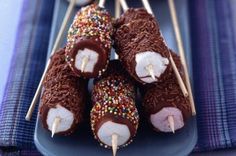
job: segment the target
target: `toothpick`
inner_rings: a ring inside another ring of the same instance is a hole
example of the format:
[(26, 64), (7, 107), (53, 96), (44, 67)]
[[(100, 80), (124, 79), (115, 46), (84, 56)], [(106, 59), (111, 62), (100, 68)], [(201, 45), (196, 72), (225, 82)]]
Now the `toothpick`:
[[(53, 55), (58, 48), (61, 43), (62, 39), (62, 36), (65, 31), (67, 25), (70, 17), (72, 13), (73, 9), (75, 5), (76, 0), (71, 0), (66, 12), (65, 16), (64, 18), (60, 29), (55, 42), (53, 48), (51, 52), (51, 55)], [(51, 61), (50, 58), (47, 62), (46, 66), (40, 81), (37, 89), (33, 99), (27, 113), (25, 117), (25, 120), (30, 121), (32, 114), (36, 105), (38, 99), (41, 92), (42, 86), (43, 81), (49, 66), (49, 65)]]
[(55, 134), (58, 127), (60, 123), (61, 119), (60, 117), (56, 117), (53, 122), (51, 134), (52, 139), (54, 135)]
[(118, 135), (114, 133), (113, 135), (112, 133), (112, 144), (113, 156), (116, 156), (117, 150), (118, 144), (117, 146), (118, 142)]
[(129, 8), (125, 0), (120, 0), (120, 3), (123, 9), (123, 11), (129, 10), (127, 9)]
[(104, 8), (105, 0), (100, 0), (98, 6), (102, 8)]
[(194, 102), (192, 91), (190, 83), (189, 75), (186, 60), (185, 53), (182, 40), (179, 26), (176, 12), (175, 7), (174, 1), (172, 0), (168, 0), (169, 7), (171, 15), (172, 22), (174, 29), (176, 39), (178, 47), (179, 54), (180, 56), (181, 62), (183, 65), (185, 76), (187, 87), (188, 91), (190, 96), (189, 97), (192, 111), (192, 115), (196, 115), (195, 103)]
[[(175, 63), (173, 60), (172, 56), (169, 50), (167, 51), (169, 51), (171, 64), (173, 68), (175, 75), (178, 80), (178, 83), (182, 91), (184, 96), (186, 97), (188, 96), (188, 92), (181, 76), (180, 75)], [(150, 4), (148, 0), (142, 0), (142, 2), (148, 13), (152, 14), (154, 17), (154, 14), (151, 8)]]
[(152, 64), (148, 64), (150, 65), (146, 66), (146, 69), (151, 77), (152, 77), (153, 80), (156, 81), (155, 74), (154, 75), (153, 65)]
[(170, 128), (173, 133), (175, 133), (174, 119), (172, 115), (168, 116), (168, 121)]
[(81, 67), (81, 72), (84, 72), (86, 66), (88, 62), (88, 58), (89, 60), (88, 56), (84, 56), (82, 60)]

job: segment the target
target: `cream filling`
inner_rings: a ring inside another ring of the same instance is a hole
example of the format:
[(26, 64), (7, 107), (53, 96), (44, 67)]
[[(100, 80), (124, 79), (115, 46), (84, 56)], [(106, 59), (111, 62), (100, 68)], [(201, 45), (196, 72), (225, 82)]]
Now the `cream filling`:
[[(86, 49), (82, 49), (78, 50), (78, 51), (75, 58), (75, 67), (79, 70), (81, 71), (84, 67), (83, 72), (87, 72), (92, 73), (94, 70), (94, 68), (96, 64), (98, 61), (98, 53), (95, 51), (90, 49), (84, 48)], [(84, 59), (85, 61), (85, 58), (87, 58), (83, 68), (83, 64), (82, 66)]]
[(106, 121), (108, 122), (103, 123), (101, 127), (99, 129), (97, 133), (97, 135), (100, 141), (105, 144), (109, 146), (112, 146), (112, 134), (116, 134), (118, 135), (118, 139), (117, 144), (118, 146), (123, 145), (129, 140), (131, 134), (130, 133), (128, 126), (123, 124), (116, 123), (111, 121)]
[(150, 118), (152, 125), (159, 130), (163, 132), (172, 132), (170, 125), (168, 121), (168, 116), (173, 116), (174, 122), (174, 129), (176, 130), (181, 129), (184, 125), (184, 123), (182, 113), (178, 108), (172, 107), (164, 107), (164, 108), (160, 110), (160, 111), (156, 113), (151, 115)]
[[(150, 51), (145, 51), (147, 52), (143, 52), (136, 54), (135, 58), (136, 64), (135, 71), (137, 75), (143, 82), (148, 83), (156, 82), (157, 80), (166, 69), (169, 62), (168, 58), (163, 57), (158, 53)], [(150, 73), (147, 69), (147, 68), (150, 64), (151, 65), (153, 70), (153, 73), (156, 79), (153, 79), (150, 74)]]
[(53, 123), (55, 118), (59, 118), (60, 120), (60, 121), (55, 131), (55, 133), (62, 132), (66, 131), (71, 128), (72, 125), (74, 120), (74, 116), (73, 113), (64, 107), (60, 106), (62, 105), (57, 105), (56, 108), (52, 108), (48, 111), (47, 120), (46, 120), (48, 127), (48, 128), (51, 132), (52, 130)]

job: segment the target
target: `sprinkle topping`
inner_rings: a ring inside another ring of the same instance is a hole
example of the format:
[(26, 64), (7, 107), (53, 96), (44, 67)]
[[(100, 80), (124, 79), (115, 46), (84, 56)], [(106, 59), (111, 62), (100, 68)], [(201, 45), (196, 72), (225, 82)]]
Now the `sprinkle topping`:
[(111, 116), (113, 120), (114, 119), (125, 120), (131, 124), (127, 127), (132, 126), (135, 132), (131, 133), (131, 137), (129, 141), (124, 145), (121, 147), (125, 146), (130, 143), (132, 139), (135, 135), (138, 125), (139, 117), (138, 112), (135, 106), (135, 88), (133, 84), (123, 75), (118, 73), (112, 73), (105, 77), (104, 77), (96, 82), (93, 89), (92, 94), (92, 101), (94, 105), (92, 110), (91, 111), (91, 124), (92, 130), (96, 139), (98, 139), (96, 133), (97, 129), (96, 131), (97, 125), (107, 116)]
[(97, 41), (100, 41), (104, 47), (110, 49), (111, 47), (112, 42), (111, 37), (113, 30), (111, 21), (111, 17), (107, 11), (103, 8), (101, 8), (95, 4), (94, 4), (84, 7), (79, 11), (78, 11), (70, 28), (68, 32), (67, 41), (66, 51), (71, 51), (69, 50), (73, 49), (74, 45), (77, 40), (78, 39), (82, 37), (93, 38)]

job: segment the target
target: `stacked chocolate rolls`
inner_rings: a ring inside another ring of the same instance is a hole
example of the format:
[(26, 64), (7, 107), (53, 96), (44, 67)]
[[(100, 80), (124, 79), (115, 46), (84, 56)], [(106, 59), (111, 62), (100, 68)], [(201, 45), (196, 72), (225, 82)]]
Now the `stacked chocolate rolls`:
[(130, 8), (114, 23), (115, 32), (114, 30), (114, 46), (122, 63), (131, 76), (143, 84), (157, 82), (163, 82), (171, 76), (170, 71), (171, 66), (169, 59), (169, 52), (168, 48), (165, 43), (163, 38), (161, 35), (159, 26), (155, 18), (144, 9), (141, 8), (135, 9)]
[[(164, 82), (146, 86), (145, 92), (146, 90), (146, 92), (143, 99), (143, 106), (146, 113), (146, 115), (148, 119), (153, 126), (155, 130), (163, 132), (174, 132), (177, 130), (182, 128), (191, 116), (191, 108), (190, 103), (188, 98), (184, 97), (178, 83), (173, 71), (171, 72), (172, 76)], [(175, 53), (171, 52), (175, 63), (183, 79), (183, 69), (181, 64), (180, 59)]]
[(106, 70), (109, 60), (112, 41), (111, 38), (113, 31), (112, 23), (110, 14), (104, 8), (100, 8), (97, 4), (93, 4), (88, 6), (84, 7), (79, 11), (78, 11), (70, 28), (68, 32), (66, 51), (66, 59), (72, 70), (77, 76), (89, 78), (93, 78), (99, 76)]
[(85, 105), (85, 100), (87, 89), (86, 90), (87, 85), (87, 81), (81, 78), (76, 77), (65, 60), (65, 49), (60, 49), (52, 56), (51, 61), (47, 73), (43, 82), (43, 86), (44, 88), (43, 93), (41, 98), (40, 115), (43, 127), (51, 131), (52, 131), (52, 137), (54, 134), (59, 134), (68, 135), (72, 133), (76, 128), (78, 124), (82, 121), (83, 117), (83, 113)]
[(119, 61), (117, 60), (115, 61), (111, 61), (109, 65), (108, 70), (103, 74), (101, 78), (95, 80), (94, 89), (93, 87), (92, 96), (93, 108), (91, 111), (91, 125), (94, 136), (100, 143), (102, 145), (106, 147), (112, 147), (112, 136), (114, 133), (117, 137), (117, 146), (122, 147), (128, 145), (132, 140), (136, 133), (138, 127), (139, 117), (137, 110), (135, 106), (135, 87), (133, 82), (128, 77), (126, 71), (122, 67)]

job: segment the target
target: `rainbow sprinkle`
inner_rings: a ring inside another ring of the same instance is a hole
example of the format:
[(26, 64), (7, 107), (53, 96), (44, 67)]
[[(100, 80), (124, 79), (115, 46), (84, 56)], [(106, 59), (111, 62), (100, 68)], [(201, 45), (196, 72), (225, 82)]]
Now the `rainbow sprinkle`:
[[(92, 96), (92, 100), (94, 104), (94, 106), (92, 110), (91, 111), (91, 124), (92, 130), (94, 134), (95, 139), (98, 139), (96, 135), (95, 128), (96, 124), (100, 122), (103, 118), (104, 116), (111, 115), (115, 118), (122, 118), (128, 120), (134, 127), (137, 131), (139, 118), (138, 112), (135, 106), (135, 89), (132, 83), (130, 83), (127, 79), (120, 75), (116, 74), (113, 74), (101, 80), (96, 83), (93, 89)], [(132, 143), (132, 137), (135, 137), (131, 135), (131, 139), (124, 145), (122, 145), (122, 147), (127, 146), (131, 141)], [(107, 146), (102, 143), (99, 144), (107, 148)]]

